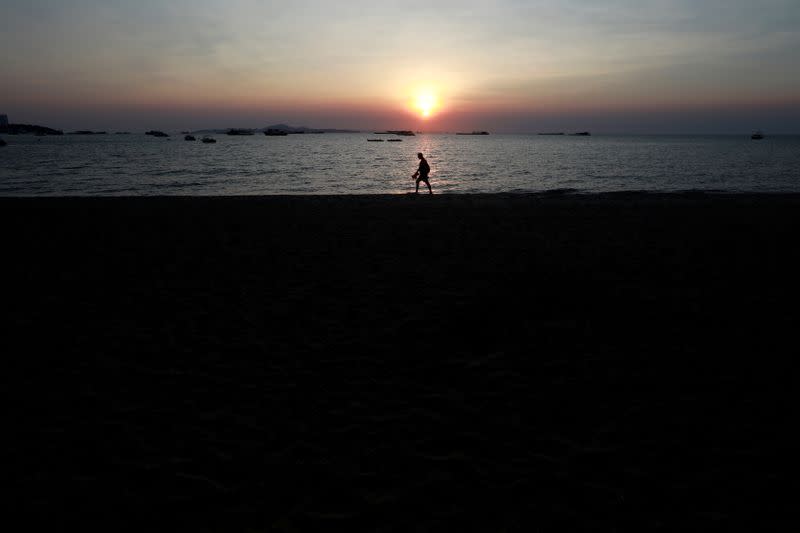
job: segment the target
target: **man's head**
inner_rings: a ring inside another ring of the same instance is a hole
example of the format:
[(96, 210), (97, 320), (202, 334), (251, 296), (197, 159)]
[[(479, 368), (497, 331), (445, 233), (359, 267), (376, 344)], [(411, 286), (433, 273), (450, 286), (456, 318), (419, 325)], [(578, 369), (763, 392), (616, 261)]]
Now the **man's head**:
[(417, 155), (419, 159), (423, 159), (424, 158), (423, 153), (419, 152), (421, 153), (418, 153)]

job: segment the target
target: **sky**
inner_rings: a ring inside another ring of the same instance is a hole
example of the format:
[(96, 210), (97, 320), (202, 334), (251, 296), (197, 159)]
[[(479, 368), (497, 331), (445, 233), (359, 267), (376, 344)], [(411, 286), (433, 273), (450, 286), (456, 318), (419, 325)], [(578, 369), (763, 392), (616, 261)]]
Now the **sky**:
[(263, 127), (274, 123), (360, 129), (409, 129), (431, 131), (489, 130), (495, 132), (581, 131), (613, 133), (746, 133), (760, 128), (771, 133), (800, 133), (800, 0), (442, 0), (425, 2), (416, 0), (213, 0), (0, 0), (0, 114), (8, 114), (11, 122), (39, 124), (58, 128), (119, 130)]

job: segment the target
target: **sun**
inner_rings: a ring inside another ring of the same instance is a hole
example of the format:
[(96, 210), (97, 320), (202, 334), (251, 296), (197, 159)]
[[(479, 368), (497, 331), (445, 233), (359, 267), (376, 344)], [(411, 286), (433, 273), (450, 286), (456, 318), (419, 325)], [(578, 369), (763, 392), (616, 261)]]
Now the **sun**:
[(428, 91), (421, 91), (415, 96), (413, 107), (421, 116), (424, 119), (430, 118), (435, 112), (439, 105), (438, 99), (435, 93)]

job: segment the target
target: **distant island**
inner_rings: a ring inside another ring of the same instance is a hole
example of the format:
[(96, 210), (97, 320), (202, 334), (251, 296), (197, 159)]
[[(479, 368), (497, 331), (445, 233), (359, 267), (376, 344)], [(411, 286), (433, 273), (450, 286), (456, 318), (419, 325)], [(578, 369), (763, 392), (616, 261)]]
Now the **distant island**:
[(63, 135), (64, 131), (37, 125), (23, 124), (9, 124), (5, 125), (0, 125), (0, 133), (14, 135), (18, 135), (31, 134), (39, 136), (50, 135)]
[(386, 130), (388, 131), (378, 132), (373, 132), (376, 134), (380, 135), (385, 134), (389, 134), (401, 136), (415, 136), (414, 132), (410, 130)]
[(336, 133), (358, 133), (358, 130), (337, 129), (325, 128), (312, 128), (304, 126), (296, 127), (285, 124), (276, 124), (257, 129), (239, 128), (205, 129), (201, 130), (197, 130), (193, 133), (208, 134), (226, 134), (241, 135), (251, 135), (257, 133), (285, 133), (286, 135), (295, 134), (313, 134)]
[[(566, 134), (562, 132), (546, 132), (544, 133), (538, 133), (538, 135), (555, 136), (562, 136)], [(572, 136), (591, 136), (591, 133), (587, 131), (583, 132), (570, 133), (569, 135)]]
[(260, 130), (261, 131), (273, 130), (284, 131), (290, 134), (299, 134), (310, 133), (314, 134), (327, 133), (359, 133), (358, 130), (324, 128), (311, 128), (303, 126), (298, 127), (294, 127), (284, 124), (278, 124), (265, 127)]

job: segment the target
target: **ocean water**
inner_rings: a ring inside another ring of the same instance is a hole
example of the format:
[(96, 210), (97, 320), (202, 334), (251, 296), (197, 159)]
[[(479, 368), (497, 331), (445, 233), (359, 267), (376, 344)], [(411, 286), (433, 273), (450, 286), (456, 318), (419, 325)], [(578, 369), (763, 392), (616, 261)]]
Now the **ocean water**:
[(436, 193), (537, 192), (559, 190), (580, 192), (705, 190), (735, 192), (800, 192), (800, 136), (773, 136), (757, 142), (746, 136), (596, 136), (587, 137), (520, 135), (462, 136), (443, 134), (425, 134), (402, 138), (402, 142), (366, 142), (369, 138), (390, 137), (365, 134), (292, 135), (284, 137), (214, 135), (218, 144), (184, 141), (182, 135), (174, 134), (169, 140), (141, 134), (55, 137), (3, 136), (9, 145), (0, 149), (0, 196), (102, 195), (107, 196), (152, 195), (365, 194), (398, 194), (414, 191), (411, 175), (417, 168), (416, 152), (424, 152), (432, 167), (431, 182)]

